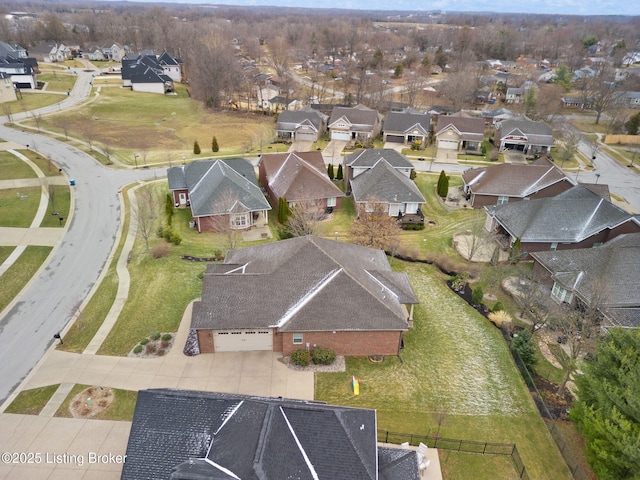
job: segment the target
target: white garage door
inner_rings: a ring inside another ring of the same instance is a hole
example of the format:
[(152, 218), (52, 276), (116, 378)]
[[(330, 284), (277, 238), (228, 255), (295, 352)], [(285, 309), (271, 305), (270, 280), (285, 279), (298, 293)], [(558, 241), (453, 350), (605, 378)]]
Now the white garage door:
[(295, 140), (311, 141), (315, 141), (316, 139), (316, 132), (311, 132), (299, 131), (295, 133)]
[(439, 140), (438, 141), (438, 148), (447, 149), (457, 150), (458, 146), (458, 142), (450, 140), (447, 140), (441, 139)]
[(245, 351), (266, 350), (273, 350), (272, 331), (267, 329), (261, 330), (251, 329), (253, 330), (238, 330), (220, 331), (214, 332), (214, 346), (215, 352)]
[(331, 139), (338, 140), (342, 140), (349, 141), (350, 139), (350, 132), (332, 131), (331, 134)]

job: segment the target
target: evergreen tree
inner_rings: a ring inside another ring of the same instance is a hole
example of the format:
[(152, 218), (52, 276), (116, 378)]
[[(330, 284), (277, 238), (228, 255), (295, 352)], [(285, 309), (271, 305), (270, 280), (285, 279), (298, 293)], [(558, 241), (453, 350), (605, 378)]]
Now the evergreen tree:
[(336, 176), (337, 181), (338, 180), (343, 180), (343, 169), (342, 164), (339, 164)]
[(610, 330), (600, 343), (592, 359), (586, 359), (581, 369), (583, 374), (575, 376), (575, 382), (578, 387), (578, 399), (570, 413), (571, 417), (577, 424), (586, 440), (587, 455), (591, 466), (598, 479), (609, 480), (638, 479), (640, 470), (640, 387), (640, 331), (636, 329), (626, 329), (620, 328)]
[(446, 174), (444, 170), (442, 170), (438, 180), (437, 187), (437, 193), (441, 198), (445, 198), (448, 194), (449, 183), (449, 179)]
[(219, 151), (219, 148), (216, 136), (213, 136), (212, 141), (212, 152), (216, 153), (217, 152)]
[(290, 210), (287, 201), (285, 197), (280, 197), (278, 201), (278, 211), (277, 218), (280, 223), (285, 224), (287, 221), (290, 214)]
[(327, 168), (327, 173), (330, 179), (332, 180), (336, 177), (334, 175), (334, 171), (333, 164), (329, 164)]
[(524, 364), (530, 369), (536, 364), (537, 360), (535, 356), (535, 349), (531, 334), (527, 328), (518, 333), (518, 336), (514, 338), (512, 345), (512, 349), (517, 352)]
[(414, 181), (417, 176), (417, 173), (415, 169), (413, 167), (410, 172), (410, 179)]
[(511, 248), (511, 250), (509, 254), (509, 262), (513, 264), (515, 264), (519, 262), (522, 251), (521, 241), (520, 238), (516, 238)]
[(194, 143), (193, 149), (193, 153), (197, 155), (201, 153), (201, 150), (197, 140)]
[(637, 135), (640, 127), (640, 112), (639, 112), (630, 117), (630, 118), (625, 124), (625, 128), (627, 131), (628, 135)]

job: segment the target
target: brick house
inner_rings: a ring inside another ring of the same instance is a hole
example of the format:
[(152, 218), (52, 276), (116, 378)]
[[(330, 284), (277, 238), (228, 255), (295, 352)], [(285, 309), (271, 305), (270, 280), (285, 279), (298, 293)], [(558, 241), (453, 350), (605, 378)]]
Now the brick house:
[(329, 209), (339, 208), (344, 193), (330, 179), (325, 168), (324, 160), (320, 151), (296, 152), (261, 155), (258, 166), (260, 183), (266, 191), (273, 206), (277, 206), (280, 198), (285, 198), (291, 207), (297, 204), (302, 204), (309, 208), (314, 208), (323, 212)]
[(392, 272), (384, 251), (318, 237), (306, 236), (229, 251), (223, 264), (209, 264), (203, 279), (202, 297), (193, 306), (191, 329), (197, 336), (200, 354), (227, 351), (271, 350), (289, 355), (297, 349), (318, 346), (331, 349), (340, 355), (397, 355), (401, 346), (403, 332), (407, 331), (413, 315), (413, 306), (418, 300), (405, 273)]

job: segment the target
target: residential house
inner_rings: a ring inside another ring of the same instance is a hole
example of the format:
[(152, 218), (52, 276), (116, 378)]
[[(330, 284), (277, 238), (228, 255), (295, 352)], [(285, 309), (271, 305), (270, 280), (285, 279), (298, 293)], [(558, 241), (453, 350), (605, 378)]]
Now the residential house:
[(37, 88), (36, 72), (33, 65), (37, 65), (36, 59), (24, 58), (15, 58), (10, 55), (5, 57), (0, 57), (0, 73), (5, 74), (5, 78), (9, 77), (14, 87), (20, 89), (33, 89)]
[(269, 350), (280, 352), (287, 356), (297, 349), (318, 346), (332, 349), (339, 355), (361, 356), (376, 355), (398, 355), (402, 344), (402, 333), (408, 330), (413, 313), (413, 306), (419, 302), (406, 274), (392, 271), (384, 251), (313, 236), (305, 236), (228, 251), (223, 264), (209, 264), (204, 275), (201, 299), (193, 303), (191, 330), (197, 334), (199, 354), (228, 351)]
[(423, 146), (427, 143), (430, 127), (431, 118), (429, 114), (422, 114), (411, 109), (407, 109), (401, 112), (388, 111), (383, 124), (383, 138), (384, 142), (411, 144), (415, 142)]
[(579, 109), (581, 110), (586, 108), (590, 108), (590, 102), (581, 96), (562, 96), (561, 99), (564, 108), (573, 109)]
[[(63, 44), (55, 44), (50, 49), (48, 58), (50, 62), (62, 62), (68, 60), (72, 58), (72, 53), (71, 49)], [(45, 58), (45, 62), (48, 60)]]
[(439, 116), (435, 132), (436, 142), (438, 150), (458, 152), (480, 152), (481, 147), (484, 137), (484, 132), (485, 124), (483, 118), (472, 118), (452, 116)]
[(164, 73), (163, 66), (159, 64), (157, 58), (153, 55), (143, 55), (131, 60), (125, 56), (122, 61), (121, 76), (124, 87), (131, 87), (132, 91), (163, 94), (169, 93), (174, 91), (174, 83), (171, 77)]
[(265, 189), (270, 199), (272, 205), (277, 206), (280, 198), (285, 198), (290, 207), (301, 205), (307, 209), (313, 209), (324, 212), (340, 207), (341, 199), (345, 194), (339, 189), (328, 176), (321, 151), (313, 151), (311, 152), (295, 152), (261, 155), (258, 166), (260, 183)]
[(600, 245), (622, 234), (640, 232), (640, 218), (628, 213), (583, 185), (577, 185), (553, 197), (535, 199), (485, 207), (487, 214), (486, 229), (499, 235), (511, 246), (519, 238), (523, 255), (530, 252), (587, 248)]
[(409, 178), (413, 165), (406, 157), (395, 150), (391, 149), (366, 149), (355, 152), (344, 157), (343, 162), (344, 181), (347, 192), (350, 192), (350, 180), (372, 168), (377, 163), (380, 158), (383, 158), (403, 175)]
[(262, 104), (262, 108), (270, 110), (274, 112), (279, 112), (287, 110), (299, 110), (302, 106), (302, 102), (294, 98), (290, 98), (286, 96), (277, 95), (267, 100), (263, 100)]
[(485, 122), (485, 127), (494, 127), (496, 123), (497, 123), (503, 120), (512, 118), (515, 116), (512, 111), (505, 108), (501, 108), (493, 110), (482, 110), (482, 117)]
[(104, 60), (120, 62), (124, 59), (128, 52), (128, 49), (117, 43), (113, 43), (111, 46), (101, 47), (101, 52)]
[(0, 41), (0, 57), (10, 56), (16, 59), (27, 58), (28, 54), (26, 50), (22, 47), (16, 44), (9, 44), (5, 42)]
[(521, 151), (527, 154), (550, 154), (550, 149), (554, 144), (554, 140), (552, 130), (548, 125), (543, 122), (531, 120), (524, 116), (502, 121), (496, 124), (496, 137), (500, 142), (500, 151), (509, 150)]
[(0, 103), (10, 102), (17, 100), (16, 90), (12, 81), (11, 76), (3, 72), (0, 72)]
[(328, 125), (330, 132), (330, 136), (332, 140), (344, 140), (348, 141), (353, 140), (364, 142), (368, 140), (372, 140), (380, 133), (381, 127), (381, 122), (380, 115), (377, 111), (361, 105), (351, 108), (334, 106)]
[(505, 103), (510, 104), (518, 104), (524, 101), (527, 93), (529, 89), (533, 88), (538, 89), (537, 85), (533, 82), (529, 81), (525, 81), (520, 87), (511, 87), (507, 88), (505, 99)]
[(640, 107), (640, 92), (636, 91), (629, 91), (622, 94), (620, 99), (621, 103), (627, 106), (632, 108), (636, 108)]
[(169, 187), (175, 206), (190, 207), (194, 221), (194, 226), (199, 232), (208, 231), (224, 231), (228, 229), (245, 230), (254, 226), (268, 223), (268, 211), (271, 207), (259, 188), (253, 167), (246, 159), (204, 160), (169, 168), (167, 174)]
[(152, 478), (156, 480), (205, 479), (281, 480), (286, 478), (307, 479), (420, 480), (418, 451), (378, 446), (376, 410), (329, 405), (319, 402), (223, 393), (165, 389), (139, 390), (126, 451), (126, 461), (122, 466), (121, 480)]
[(552, 252), (532, 252), (534, 263), (532, 275), (551, 290), (551, 296), (558, 302), (564, 302), (572, 304), (579, 303), (599, 310), (605, 318), (604, 326), (640, 327), (640, 233), (619, 236), (594, 249), (575, 249)]
[(276, 126), (277, 138), (281, 140), (294, 140), (317, 141), (326, 130), (326, 124), (329, 117), (311, 108), (307, 108), (295, 111), (291, 110), (285, 110), (278, 115)]
[(181, 82), (183, 77), (182, 65), (182, 61), (170, 55), (167, 51), (163, 51), (158, 57), (158, 64), (162, 69), (163, 74), (171, 78), (173, 82)]
[(577, 184), (545, 157), (543, 157), (530, 164), (503, 164), (466, 170), (462, 176), (464, 184), (464, 191), (473, 208), (482, 208), (489, 205), (501, 205), (506, 203), (528, 199), (552, 197), (573, 187)]

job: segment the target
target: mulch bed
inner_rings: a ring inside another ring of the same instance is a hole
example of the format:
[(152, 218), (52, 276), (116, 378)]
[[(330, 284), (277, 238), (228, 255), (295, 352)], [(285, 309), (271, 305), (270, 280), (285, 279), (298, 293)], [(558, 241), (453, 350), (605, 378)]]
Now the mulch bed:
[(69, 406), (69, 411), (74, 418), (91, 418), (102, 412), (112, 404), (114, 399), (113, 389), (96, 386), (92, 386), (82, 391), (73, 398)]

